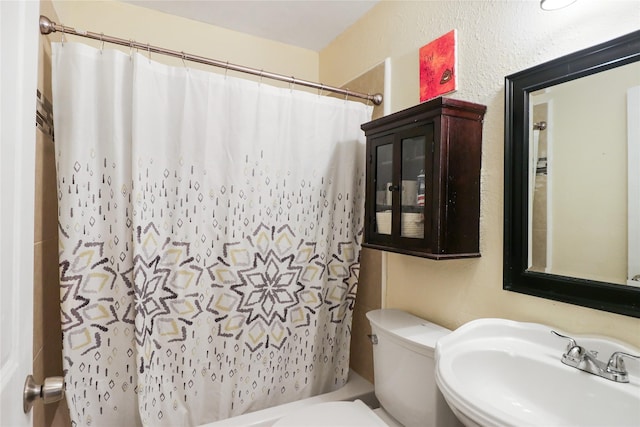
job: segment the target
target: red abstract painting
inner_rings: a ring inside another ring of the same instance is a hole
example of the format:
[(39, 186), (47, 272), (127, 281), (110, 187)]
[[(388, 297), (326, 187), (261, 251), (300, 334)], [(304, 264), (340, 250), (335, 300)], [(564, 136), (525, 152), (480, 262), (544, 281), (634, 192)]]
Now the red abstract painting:
[(422, 47), (419, 52), (420, 58), (420, 102), (428, 100), (449, 92), (456, 90), (457, 86), (456, 53), (456, 32), (453, 30)]

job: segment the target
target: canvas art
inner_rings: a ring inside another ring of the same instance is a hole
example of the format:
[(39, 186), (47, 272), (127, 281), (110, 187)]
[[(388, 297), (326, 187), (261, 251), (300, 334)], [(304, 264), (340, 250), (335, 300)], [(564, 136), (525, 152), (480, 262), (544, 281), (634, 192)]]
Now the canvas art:
[(456, 29), (451, 31), (422, 47), (419, 52), (420, 58), (420, 103), (447, 93), (455, 91), (457, 87), (456, 50)]

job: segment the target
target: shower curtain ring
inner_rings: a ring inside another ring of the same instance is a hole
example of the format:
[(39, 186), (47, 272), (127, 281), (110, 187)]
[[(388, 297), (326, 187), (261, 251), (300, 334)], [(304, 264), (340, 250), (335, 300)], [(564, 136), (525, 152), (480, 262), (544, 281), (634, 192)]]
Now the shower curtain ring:
[(295, 77), (293, 76), (291, 76), (291, 79), (289, 83), (290, 91), (291, 92), (293, 92), (296, 81)]
[(133, 50), (134, 40), (130, 39), (129, 42), (130, 51), (129, 53), (130, 59), (132, 58)]
[(226, 61), (225, 72), (225, 80), (226, 80), (229, 68), (229, 61)]
[(348, 88), (345, 88), (345, 103), (348, 100), (349, 90)]
[(181, 51), (181, 57), (183, 64), (184, 67), (187, 68), (185, 60), (185, 55), (184, 51)]
[(259, 85), (263, 84), (262, 83), (264, 70), (262, 69), (261, 68), (260, 73), (259, 77), (260, 75)]
[(66, 27), (62, 26), (61, 35), (61, 43), (62, 47), (64, 47), (65, 39), (65, 28)]
[(100, 54), (104, 53), (103, 52), (104, 44), (104, 38), (103, 40), (104, 35), (102, 32), (100, 35), (101, 46), (100, 47)]
[(151, 62), (150, 51), (150, 45), (148, 42), (147, 46), (147, 50), (149, 63)]

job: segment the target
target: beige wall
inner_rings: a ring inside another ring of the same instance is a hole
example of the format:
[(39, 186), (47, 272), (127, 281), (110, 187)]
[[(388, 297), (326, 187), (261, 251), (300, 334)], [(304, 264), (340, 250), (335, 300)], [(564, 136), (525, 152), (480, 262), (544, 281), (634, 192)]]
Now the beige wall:
[(627, 276), (627, 107), (627, 90), (631, 87), (640, 86), (640, 62), (631, 64), (558, 85), (549, 89), (545, 95), (553, 103), (547, 131), (552, 139), (551, 205), (552, 209), (552, 260), (551, 271), (556, 274), (579, 277), (622, 284), (626, 284)]
[(383, 1), (320, 53), (320, 78), (328, 84), (341, 84), (386, 58), (391, 56), (391, 111), (397, 111), (418, 103), (418, 48), (454, 28), (458, 30), (458, 68), (459, 90), (451, 96), (488, 105), (484, 123), (481, 189), (481, 259), (436, 261), (394, 254), (388, 254), (386, 306), (404, 309), (453, 329), (474, 318), (499, 317), (544, 323), (572, 333), (593, 333), (611, 336), (640, 346), (640, 320), (502, 290), (504, 79), (506, 75), (613, 38), (640, 28), (640, 1), (580, 1), (565, 9), (553, 12), (542, 11), (537, 0), (521, 1)]
[[(54, 6), (59, 18), (59, 23), (67, 26), (153, 45), (245, 66), (313, 81), (318, 81), (318, 66), (319, 56), (317, 52), (276, 42), (182, 18), (121, 2), (85, 0), (80, 1), (54, 0)], [(156, 61), (178, 66), (183, 65), (181, 59), (151, 53), (151, 58)], [(72, 40), (100, 47), (99, 41), (68, 36), (66, 40)], [(221, 73), (225, 70), (188, 62), (187, 66)], [(104, 48), (117, 48), (127, 52), (129, 48), (110, 45)], [(267, 84), (278, 85), (287, 85), (270, 79)], [(60, 41), (62, 35), (58, 33), (53, 37), (55, 41)], [(246, 74), (235, 74), (247, 78), (254, 78)]]

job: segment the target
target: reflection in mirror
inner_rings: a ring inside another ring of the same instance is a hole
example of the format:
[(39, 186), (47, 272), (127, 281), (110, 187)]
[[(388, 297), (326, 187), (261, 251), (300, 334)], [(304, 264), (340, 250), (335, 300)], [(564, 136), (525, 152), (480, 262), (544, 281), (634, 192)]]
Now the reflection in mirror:
[[(530, 110), (533, 111), (529, 141), (530, 146), (529, 161), (530, 178), (528, 191), (529, 197), (529, 210), (528, 214), (529, 222), (529, 255), (528, 266), (529, 270), (543, 272), (551, 272), (547, 267), (552, 265), (550, 242), (549, 236), (553, 230), (549, 221), (552, 217), (552, 212), (548, 212), (549, 207), (548, 202), (550, 188), (547, 181), (548, 175), (548, 143), (547, 138), (548, 132), (546, 132), (549, 112), (548, 103), (542, 96), (545, 91), (541, 91), (531, 96)], [(536, 96), (544, 99), (537, 101)]]
[(640, 318), (640, 174), (640, 30), (510, 75), (505, 78), (505, 187), (503, 287), (507, 290)]
[(532, 92), (529, 97), (530, 124), (529, 143), (529, 270), (624, 285), (639, 273), (629, 269), (628, 244), (630, 240), (628, 223), (639, 222), (640, 218), (628, 215), (628, 181), (640, 176), (637, 162), (630, 162), (627, 169), (627, 151), (640, 144), (638, 140), (629, 139), (627, 129), (640, 119), (627, 116), (628, 92), (635, 87), (640, 87), (640, 61)]

